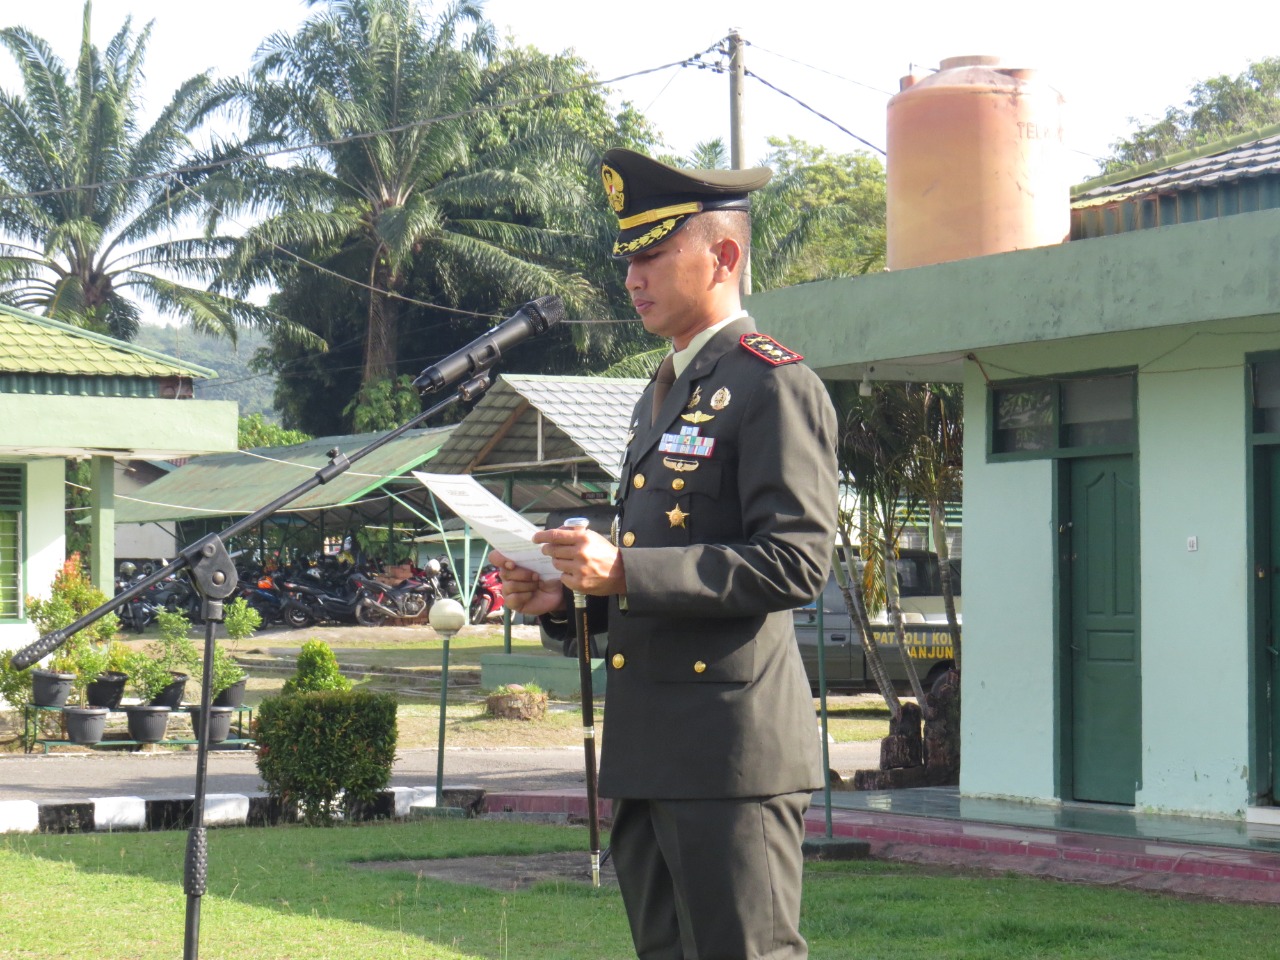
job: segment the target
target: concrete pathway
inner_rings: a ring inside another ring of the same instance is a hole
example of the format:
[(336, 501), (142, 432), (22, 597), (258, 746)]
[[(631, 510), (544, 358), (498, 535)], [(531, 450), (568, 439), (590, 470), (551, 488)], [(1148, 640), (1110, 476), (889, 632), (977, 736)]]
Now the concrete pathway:
[[(196, 754), (192, 751), (145, 753), (102, 751), (81, 754), (21, 755), (0, 756), (0, 800), (65, 801), (110, 796), (173, 796), (194, 793)], [(551, 748), (507, 748), (489, 749), (445, 748), (444, 779), (445, 787), (476, 786), (490, 792), (539, 791), (584, 787), (582, 746)], [(252, 751), (211, 751), (208, 770), (209, 793), (254, 793), (261, 790)], [(399, 751), (390, 786), (434, 786), (438, 752), (432, 748)], [(878, 761), (879, 743), (831, 744), (830, 751), (832, 768), (845, 774), (861, 767), (874, 767)]]

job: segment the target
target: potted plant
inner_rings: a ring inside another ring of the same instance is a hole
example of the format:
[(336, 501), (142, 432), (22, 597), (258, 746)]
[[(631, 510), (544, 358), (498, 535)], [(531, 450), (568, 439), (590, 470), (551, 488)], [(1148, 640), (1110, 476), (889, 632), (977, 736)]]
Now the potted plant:
[(94, 680), (88, 683), (85, 689), (85, 701), (89, 706), (104, 707), (110, 710), (118, 710), (128, 678), (125, 666), (129, 652), (128, 648), (118, 641), (113, 640), (106, 646), (106, 662)]
[[(212, 668), (212, 685), (213, 705), (218, 706), (240, 707), (243, 703), (247, 677), (246, 671), (222, 645), (215, 648)], [(236, 642), (250, 638), (262, 622), (262, 618), (258, 611), (249, 606), (243, 597), (238, 597), (225, 607), (224, 626), (229, 639)]]
[[(55, 655), (48, 670), (32, 670), (33, 704), (63, 706), (77, 685), (82, 698), (84, 687), (96, 677), (104, 661), (99, 655), (100, 648), (107, 646), (114, 638), (120, 622), (110, 613), (72, 636)], [(54, 578), (48, 598), (27, 597), (28, 614), (41, 636), (66, 626), (106, 602), (106, 596), (91, 583), (86, 574), (79, 553), (73, 553)], [(85, 669), (97, 671), (85, 677), (79, 666), (84, 657)]]
[[(214, 705), (209, 708), (210, 722), (209, 743), (216, 743), (224, 741), (230, 737), (231, 720), (235, 708), (228, 706), (220, 706)], [(195, 737), (198, 741), (203, 723), (203, 709), (197, 705), (187, 707), (189, 713)]]
[(131, 739), (140, 742), (157, 742), (164, 739), (171, 708), (151, 703), (173, 680), (172, 674), (166, 665), (146, 651), (132, 651), (127, 661), (127, 671), (130, 684), (141, 703), (125, 705)]
[(213, 706), (237, 708), (243, 704), (247, 677), (246, 671), (224, 647), (215, 647), (212, 666), (211, 692), (213, 696)]

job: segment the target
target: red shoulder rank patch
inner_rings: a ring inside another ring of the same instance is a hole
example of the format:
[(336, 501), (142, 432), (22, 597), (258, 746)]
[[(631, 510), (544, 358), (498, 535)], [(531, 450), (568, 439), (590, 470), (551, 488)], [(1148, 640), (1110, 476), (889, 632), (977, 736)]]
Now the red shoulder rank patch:
[(740, 339), (741, 346), (751, 353), (775, 366), (784, 365), (802, 360), (803, 356), (783, 346), (767, 335), (758, 332), (743, 335)]

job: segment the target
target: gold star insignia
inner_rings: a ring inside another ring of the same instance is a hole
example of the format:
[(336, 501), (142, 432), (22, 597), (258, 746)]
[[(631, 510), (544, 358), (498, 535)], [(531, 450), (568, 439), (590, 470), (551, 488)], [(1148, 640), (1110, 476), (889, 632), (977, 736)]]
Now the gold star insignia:
[(669, 520), (671, 528), (683, 528), (686, 526), (685, 521), (691, 514), (683, 511), (678, 504), (670, 511), (665, 513)]

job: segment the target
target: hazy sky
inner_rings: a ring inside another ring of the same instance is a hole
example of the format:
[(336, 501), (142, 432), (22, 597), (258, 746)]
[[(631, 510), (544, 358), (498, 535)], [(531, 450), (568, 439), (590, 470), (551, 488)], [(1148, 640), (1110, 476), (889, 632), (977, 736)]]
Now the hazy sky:
[[(1096, 171), (1095, 158), (1131, 129), (1130, 117), (1148, 119), (1184, 97), (1195, 80), (1240, 71), (1251, 61), (1280, 52), (1280, 4), (1247, 1), (1233, 6), (1228, 24), (1182, 13), (1166, 3), (1117, 0), (1100, 7), (1051, 5), (993, 0), (972, 7), (938, 0), (883, 5), (871, 11), (832, 0), (739, 0), (733, 5), (664, 0), (628, 5), (587, 0), (489, 0), (485, 10), (503, 32), (550, 52), (573, 48), (605, 79), (674, 62), (712, 46), (735, 26), (748, 43), (747, 68), (873, 143), (884, 146), (885, 104), (909, 69), (935, 67), (942, 57), (995, 53), (1012, 65), (1033, 66), (1068, 99), (1067, 131), (1077, 180)], [(152, 103), (159, 105), (184, 77), (207, 68), (225, 74), (244, 73), (261, 38), (274, 31), (293, 29), (308, 12), (301, 0), (95, 0), (94, 39), (103, 45), (130, 13), (136, 26), (155, 20), (147, 67)], [(686, 154), (699, 140), (728, 136), (728, 78), (708, 70), (675, 69), (615, 84), (619, 96), (630, 100), (656, 123), (673, 151)], [(749, 81), (746, 94), (748, 154), (753, 161), (764, 157), (767, 135), (793, 135), (844, 152), (861, 147), (857, 141), (761, 84)], [(0, 1), (0, 25), (24, 24), (49, 41), (64, 59), (73, 59), (80, 35), (81, 0)], [(13, 87), (16, 73), (0, 53), (0, 86)]]

